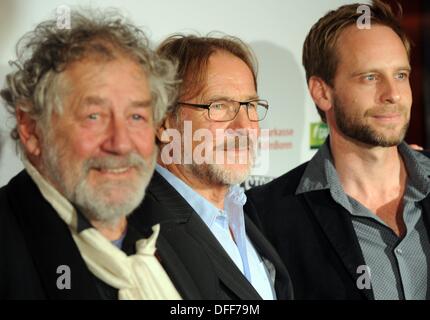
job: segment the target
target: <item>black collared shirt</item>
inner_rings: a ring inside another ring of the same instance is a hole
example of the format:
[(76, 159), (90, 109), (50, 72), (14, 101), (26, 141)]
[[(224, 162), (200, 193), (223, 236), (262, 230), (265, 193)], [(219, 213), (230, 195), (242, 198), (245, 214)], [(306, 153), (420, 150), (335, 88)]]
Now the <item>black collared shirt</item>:
[(424, 223), (420, 202), (430, 193), (430, 159), (423, 155), (410, 149), (404, 142), (397, 148), (404, 161), (408, 174), (408, 178), (403, 201), (403, 217), (407, 230), (405, 237), (401, 239), (376, 215), (356, 200), (346, 194), (340, 182), (332, 157), (328, 139), (310, 162), (297, 189), (296, 194), (304, 193), (318, 190), (329, 189), (333, 200), (346, 209), (349, 213), (367, 266), (370, 270), (372, 288), (376, 299), (430, 299), (430, 242)]

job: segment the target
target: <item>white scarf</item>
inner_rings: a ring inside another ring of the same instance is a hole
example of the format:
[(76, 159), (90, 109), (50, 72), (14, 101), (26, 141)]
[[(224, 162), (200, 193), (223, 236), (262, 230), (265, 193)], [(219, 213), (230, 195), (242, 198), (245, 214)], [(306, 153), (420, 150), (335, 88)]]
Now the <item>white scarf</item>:
[(24, 160), (24, 165), (27, 171), (40, 190), (43, 196), (51, 205), (69, 228), (73, 238), (89, 270), (98, 278), (109, 285), (119, 290), (118, 299), (123, 300), (182, 300), (167, 274), (154, 254), (156, 250), (156, 242), (160, 228), (159, 224), (152, 227), (153, 233), (148, 239), (143, 239), (136, 242), (136, 254), (128, 256), (114, 245), (95, 228), (90, 228), (78, 233), (77, 228), (77, 213), (71, 203), (43, 178), (40, 174), (28, 161)]

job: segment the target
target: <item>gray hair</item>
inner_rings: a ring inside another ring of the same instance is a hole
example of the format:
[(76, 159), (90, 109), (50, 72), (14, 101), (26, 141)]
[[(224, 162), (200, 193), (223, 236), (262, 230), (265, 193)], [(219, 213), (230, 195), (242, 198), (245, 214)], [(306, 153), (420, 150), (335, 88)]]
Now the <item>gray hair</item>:
[[(17, 108), (29, 114), (31, 118), (36, 120), (37, 126), (42, 129), (49, 122), (53, 111), (61, 114), (62, 108), (59, 86), (61, 87), (61, 73), (72, 63), (86, 58), (92, 55), (108, 60), (114, 59), (118, 53), (126, 55), (141, 65), (149, 81), (152, 99), (154, 121), (157, 125), (163, 118), (167, 109), (176, 98), (178, 82), (176, 78), (176, 66), (170, 61), (157, 55), (149, 46), (149, 42), (142, 30), (128, 22), (115, 10), (91, 12), (86, 14), (76, 11), (71, 11), (71, 29), (58, 29), (56, 18), (41, 23), (32, 31), (26, 34), (18, 43), (16, 48), (17, 60), (9, 63), (18, 69), (6, 75), (6, 87), (0, 91), (0, 95), (6, 103), (6, 107), (11, 114), (15, 116)], [(13, 139), (19, 141), (18, 132), (16, 126), (10, 134)]]

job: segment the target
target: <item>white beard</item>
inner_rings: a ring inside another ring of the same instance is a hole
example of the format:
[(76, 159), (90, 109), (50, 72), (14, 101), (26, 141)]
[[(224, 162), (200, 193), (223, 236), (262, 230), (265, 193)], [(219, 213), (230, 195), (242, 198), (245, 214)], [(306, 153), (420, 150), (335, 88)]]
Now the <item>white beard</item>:
[[(113, 223), (123, 216), (129, 215), (141, 202), (145, 196), (145, 192), (154, 171), (157, 157), (157, 152), (155, 151), (151, 158), (145, 161), (141, 156), (134, 153), (121, 157), (115, 156), (93, 159), (86, 159), (81, 168), (77, 168), (63, 159), (65, 155), (56, 144), (48, 136), (43, 147), (42, 160), (44, 171), (50, 181), (54, 183), (62, 194), (90, 221), (99, 221), (108, 224)], [(137, 171), (137, 177), (131, 181), (111, 181), (95, 186), (91, 186), (88, 181), (88, 174), (91, 168), (97, 167), (110, 168), (117, 168), (126, 165), (132, 167)], [(117, 192), (122, 192), (127, 195), (117, 202), (111, 201), (112, 197)], [(67, 166), (63, 165), (67, 162)]]

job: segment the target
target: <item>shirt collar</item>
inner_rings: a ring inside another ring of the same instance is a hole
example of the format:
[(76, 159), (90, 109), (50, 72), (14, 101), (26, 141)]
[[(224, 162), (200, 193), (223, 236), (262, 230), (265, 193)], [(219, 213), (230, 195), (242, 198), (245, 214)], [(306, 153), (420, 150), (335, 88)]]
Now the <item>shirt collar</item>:
[[(329, 144), (329, 137), (325, 142), (311, 160), (306, 168), (295, 194), (299, 194), (319, 190), (330, 189), (331, 193), (338, 195), (343, 193), (333, 191), (333, 189), (342, 188), (332, 157)], [(399, 152), (403, 158), (408, 174), (409, 182), (426, 197), (430, 192), (430, 159), (424, 155), (412, 149), (403, 141), (398, 147)], [(341, 201), (345, 203), (350, 201)], [(341, 200), (347, 200), (345, 195), (345, 199)]]
[[(189, 204), (210, 229), (218, 216), (226, 216), (229, 221), (232, 217), (232, 213), (230, 209), (224, 211), (219, 209), (193, 189), (182, 180), (165, 168), (157, 164), (155, 170), (166, 179), (169, 184), (173, 186), (176, 190)], [(243, 189), (238, 184), (230, 187), (226, 195), (224, 205), (225, 209), (229, 208), (231, 204), (243, 206), (246, 202), (246, 196)]]
[(408, 173), (408, 181), (420, 194), (421, 198), (425, 198), (430, 192), (430, 159), (426, 156), (421, 153), (410, 148), (407, 144), (403, 142), (398, 148), (401, 155), (405, 163), (406, 168)]
[(330, 189), (329, 178), (333, 170), (335, 170), (330, 150), (328, 142), (329, 140), (328, 138), (325, 143), (322, 145), (318, 151), (309, 162), (302, 177), (296, 192), (298, 194), (319, 190)]

